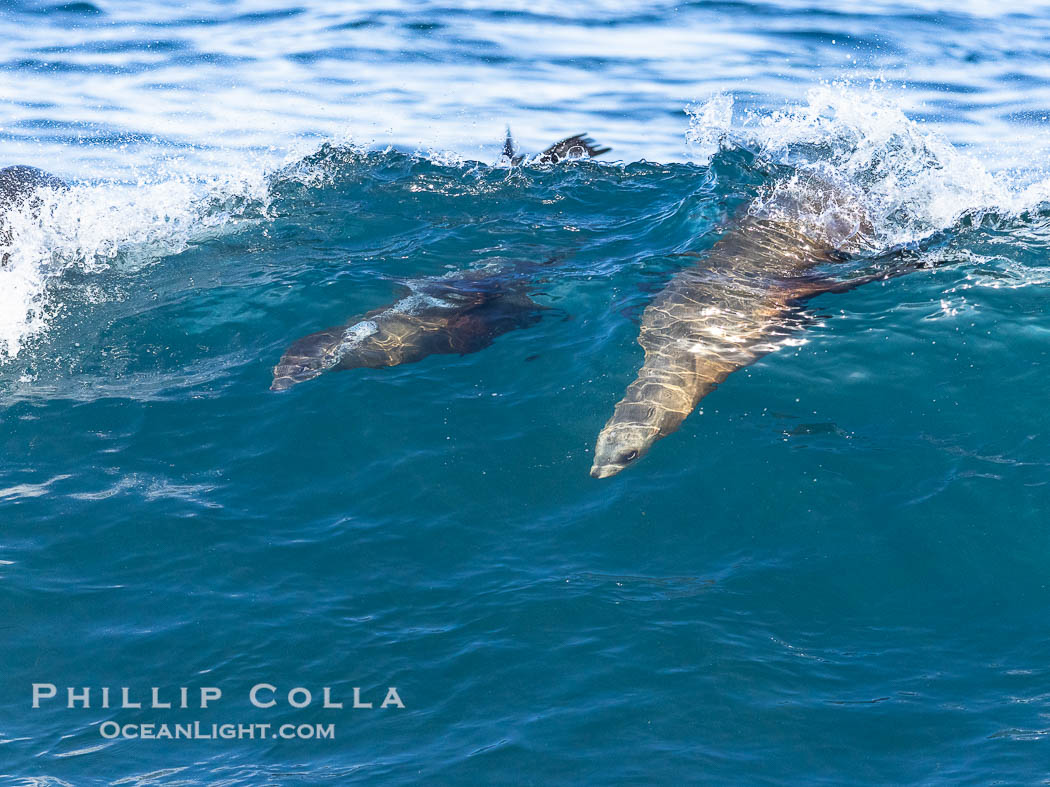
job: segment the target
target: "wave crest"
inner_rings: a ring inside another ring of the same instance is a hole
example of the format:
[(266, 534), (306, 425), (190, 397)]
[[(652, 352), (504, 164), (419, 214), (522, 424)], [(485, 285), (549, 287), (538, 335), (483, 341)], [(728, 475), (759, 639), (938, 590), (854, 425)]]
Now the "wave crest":
[[(769, 113), (747, 112), (730, 132), (732, 103), (722, 94), (691, 108), (687, 143), (705, 150), (717, 139), (722, 148), (740, 146), (754, 151), (759, 157), (797, 173), (810, 173), (858, 197), (873, 229), (876, 245), (885, 248), (915, 242), (937, 231), (953, 226), (965, 215), (992, 212), (1002, 216), (1019, 213), (1050, 199), (1050, 177), (1026, 184), (1007, 173), (992, 173), (970, 152), (954, 147), (947, 139), (906, 116), (900, 104), (890, 99), (875, 82), (864, 89), (845, 83), (830, 83), (809, 90), (804, 103)], [(797, 178), (796, 188), (808, 182)]]
[(181, 252), (190, 245), (227, 232), (231, 226), (248, 219), (265, 217), (269, 206), (269, 189), (262, 174), (199, 181), (183, 178), (122, 184), (80, 184), (65, 190), (41, 189), (34, 200), (6, 214), (5, 221), (10, 237), (0, 248), (8, 263), (0, 268), (0, 360), (15, 358), (29, 337), (45, 329), (63, 306), (49, 300), (48, 283), (71, 271), (94, 273), (111, 269), (136, 270), (158, 259)]

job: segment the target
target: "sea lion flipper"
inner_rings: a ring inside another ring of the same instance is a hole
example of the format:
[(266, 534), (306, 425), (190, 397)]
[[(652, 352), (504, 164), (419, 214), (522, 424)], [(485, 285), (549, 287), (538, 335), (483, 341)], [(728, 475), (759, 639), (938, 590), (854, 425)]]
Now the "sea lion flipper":
[(596, 157), (610, 151), (611, 147), (598, 147), (588, 134), (584, 132), (564, 139), (552, 145), (542, 152), (536, 160), (540, 163), (557, 163), (568, 158)]
[(542, 312), (549, 309), (537, 303), (524, 292), (519, 290), (508, 290), (503, 292), (488, 294), (482, 302), (460, 312), (446, 323), (445, 329), (452, 351), (462, 354), (471, 353), (489, 346), (496, 337), (513, 330), (529, 327), (542, 319)]
[[(586, 132), (581, 134), (573, 135), (551, 145), (536, 157), (536, 163), (556, 163), (571, 158), (580, 158), (600, 156), (610, 151), (611, 147), (598, 147)], [(517, 153), (517, 146), (508, 126), (503, 147), (497, 165), (503, 165), (516, 166), (524, 160), (525, 156)]]
[(525, 157), (516, 153), (517, 147), (512, 135), (509, 125), (506, 132), (506, 136), (502, 152), (498, 163), (504, 165), (517, 166)]
[(838, 294), (845, 293), (864, 285), (878, 281), (885, 281), (912, 272), (921, 266), (910, 264), (904, 264), (867, 273), (861, 273), (847, 278), (837, 279), (822, 277), (806, 277), (798, 281), (796, 298), (807, 298), (823, 294)]

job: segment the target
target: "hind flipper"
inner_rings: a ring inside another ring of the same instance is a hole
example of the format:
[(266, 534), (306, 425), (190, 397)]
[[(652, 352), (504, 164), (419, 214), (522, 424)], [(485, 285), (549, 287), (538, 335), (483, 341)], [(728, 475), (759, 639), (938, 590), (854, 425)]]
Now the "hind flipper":
[(508, 126), (503, 149), (498, 164), (502, 165), (517, 166), (524, 159), (524, 155), (516, 155), (517, 146), (512, 136), (510, 128)]
[(572, 136), (558, 142), (544, 150), (537, 159), (538, 163), (557, 163), (568, 158), (595, 157), (611, 151), (610, 147), (599, 148), (589, 136), (585, 133)]

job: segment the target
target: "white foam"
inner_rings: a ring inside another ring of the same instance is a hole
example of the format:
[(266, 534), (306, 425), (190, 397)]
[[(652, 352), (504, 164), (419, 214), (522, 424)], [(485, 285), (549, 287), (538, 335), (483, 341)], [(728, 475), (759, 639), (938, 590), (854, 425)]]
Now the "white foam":
[[(1050, 198), (1050, 177), (1044, 172), (1025, 185), (1006, 173), (991, 173), (974, 155), (955, 147), (944, 137), (906, 116), (901, 107), (875, 82), (862, 89), (847, 83), (831, 83), (809, 90), (805, 102), (773, 113), (748, 113), (734, 131), (765, 159), (817, 175), (863, 203), (859, 206), (871, 223), (876, 246), (887, 247), (912, 242), (953, 225), (966, 213), (994, 212), (1003, 215), (1016, 214)], [(713, 144), (728, 145), (727, 124), (731, 119), (732, 104), (721, 95), (689, 110), (691, 121), (686, 137), (689, 145), (707, 153)], [(829, 205), (826, 198), (814, 200), (831, 214), (813, 217), (816, 222), (849, 220), (850, 205)], [(814, 197), (798, 191), (806, 188), (805, 177), (777, 185), (782, 191), (795, 189), (795, 204)], [(770, 203), (784, 197), (772, 193), (765, 196)]]
[(711, 159), (726, 142), (728, 134), (732, 126), (734, 101), (732, 96), (724, 93), (720, 93), (710, 97), (707, 101), (694, 103), (686, 107), (685, 111), (690, 116), (690, 124), (686, 134), (686, 140), (691, 159), (700, 164), (708, 164)]
[(363, 320), (344, 329), (343, 337), (335, 352), (328, 358), (324, 368), (333, 368), (339, 364), (348, 352), (358, 347), (367, 339), (378, 332), (379, 328), (378, 324), (372, 320)]
[[(344, 334), (340, 347), (341, 351), (348, 350), (362, 343), (364, 340), (378, 332), (378, 326), (376, 322), (371, 320), (364, 320), (346, 328)], [(341, 358), (342, 352), (338, 353)]]
[[(57, 317), (63, 305), (49, 298), (48, 284), (70, 270), (91, 274), (113, 269), (133, 270), (224, 232), (242, 220), (265, 217), (268, 206), (268, 188), (261, 170), (256, 174), (199, 180), (182, 177), (118, 184), (76, 185), (65, 191), (41, 190), (38, 208), (25, 207), (7, 214), (10, 242), (0, 250), (8, 254), (8, 263), (0, 269), (0, 363), (17, 356), (28, 338), (44, 330)], [(93, 290), (95, 299), (103, 295)]]

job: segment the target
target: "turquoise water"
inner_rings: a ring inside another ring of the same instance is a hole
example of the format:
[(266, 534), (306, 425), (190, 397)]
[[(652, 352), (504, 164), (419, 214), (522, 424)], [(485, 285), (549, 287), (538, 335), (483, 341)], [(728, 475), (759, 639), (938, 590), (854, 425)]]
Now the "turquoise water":
[[(0, 775), (15, 784), (520, 784), (1038, 782), (1047, 776), (1050, 657), (1047, 634), (1050, 486), (1048, 317), (1050, 182), (1045, 168), (1047, 10), (992, 14), (979, 7), (756, 3), (490, 6), (394, 3), (365, 12), (305, 5), (96, 3), (6, 5), (1, 161), (47, 167), (72, 185), (12, 219), (11, 257), (0, 278)], [(643, 307), (750, 203), (814, 170), (844, 186), (870, 217), (875, 239), (848, 262), (850, 271), (907, 260), (915, 273), (811, 300), (794, 340), (732, 376), (638, 464), (602, 482), (588, 477), (595, 438), (643, 359), (636, 340)], [(395, 301), (402, 281), (488, 267), (525, 269), (544, 318), (474, 354), (433, 356), (413, 365), (325, 374), (281, 394), (269, 391), (273, 366), (291, 341)], [(112, 725), (333, 724), (334, 737), (176, 740), (107, 737)], [(526, 153), (584, 129), (615, 150), (601, 160), (509, 167), (497, 161), (508, 123)], [(275, 686), (276, 707), (253, 707), (248, 694), (257, 683)], [(186, 686), (189, 708), (149, 708), (151, 687), (168, 703)], [(66, 687), (91, 687), (91, 708), (66, 707)], [(116, 707), (122, 686), (143, 708), (100, 707), (103, 686)], [(32, 707), (33, 684), (54, 684), (57, 696)], [(201, 687), (219, 687), (223, 697), (200, 709)], [(311, 691), (309, 707), (288, 704), (294, 687)]]

